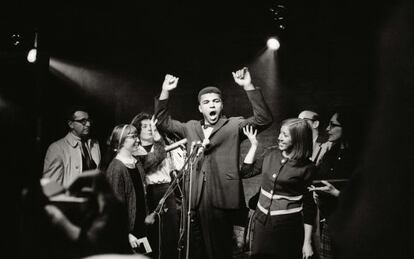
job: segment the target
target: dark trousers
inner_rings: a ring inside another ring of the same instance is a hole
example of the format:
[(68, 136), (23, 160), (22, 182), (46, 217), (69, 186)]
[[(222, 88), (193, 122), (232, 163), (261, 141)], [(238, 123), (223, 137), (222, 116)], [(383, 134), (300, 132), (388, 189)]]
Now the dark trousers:
[[(178, 237), (178, 217), (175, 196), (173, 192), (165, 201), (164, 209), (160, 215), (160, 218), (156, 217), (156, 223), (150, 226), (150, 242), (153, 250), (151, 257), (155, 259), (161, 258), (164, 259), (172, 259), (177, 258), (178, 253), (177, 249)], [(147, 189), (147, 198), (150, 211), (151, 212), (155, 209), (168, 188), (169, 184), (165, 183), (166, 184), (161, 184), (149, 185)]]
[(195, 259), (231, 259), (232, 257), (233, 226), (232, 217), (234, 214), (232, 210), (219, 209), (212, 206), (207, 195), (203, 189), (200, 202), (197, 208), (192, 211), (190, 229), (190, 258)]

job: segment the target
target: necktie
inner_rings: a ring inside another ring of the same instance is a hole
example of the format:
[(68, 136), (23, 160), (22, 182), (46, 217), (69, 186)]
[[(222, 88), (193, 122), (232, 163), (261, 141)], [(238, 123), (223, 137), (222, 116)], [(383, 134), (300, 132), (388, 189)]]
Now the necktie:
[(326, 142), (321, 144), (320, 143), (318, 153), (316, 155), (313, 161), (314, 161), (316, 165), (319, 165), (325, 154), (325, 153), (329, 151), (332, 145), (332, 142)]
[(314, 154), (312, 161), (315, 162), (316, 165), (318, 163), (318, 159), (321, 153), (322, 147), (323, 146), (319, 145), (315, 148), (317, 149), (317, 152), (318, 153)]
[(211, 128), (214, 126), (211, 125), (203, 124), (202, 127), (204, 130), (209, 129), (207, 128)]
[(86, 141), (81, 141), (82, 153), (82, 171), (85, 171), (95, 169), (97, 168), (96, 164), (91, 157), (89, 153), (88, 148), (86, 144)]

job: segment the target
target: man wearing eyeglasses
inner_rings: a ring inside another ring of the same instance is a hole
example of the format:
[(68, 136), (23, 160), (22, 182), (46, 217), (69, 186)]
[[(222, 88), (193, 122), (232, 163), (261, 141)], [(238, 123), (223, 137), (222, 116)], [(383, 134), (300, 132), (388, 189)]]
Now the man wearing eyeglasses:
[(69, 131), (66, 136), (50, 145), (45, 156), (44, 164), (43, 177), (49, 178), (59, 183), (64, 187), (68, 187), (76, 177), (84, 171), (96, 169), (99, 165), (101, 158), (100, 150), (98, 142), (89, 137), (92, 124), (92, 122), (86, 109), (81, 107), (75, 107), (70, 110), (67, 122), (69, 127)]

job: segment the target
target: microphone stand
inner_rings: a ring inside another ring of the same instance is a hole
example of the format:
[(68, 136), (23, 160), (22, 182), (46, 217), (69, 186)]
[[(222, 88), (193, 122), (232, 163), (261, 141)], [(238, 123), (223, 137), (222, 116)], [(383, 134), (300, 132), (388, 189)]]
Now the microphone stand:
[(203, 152), (204, 151), (204, 147), (203, 145), (195, 147), (191, 155), (195, 156), (194, 157), (191, 162), (191, 158), (190, 160), (189, 177), (188, 203), (187, 212), (187, 222), (186, 220), (187, 225), (186, 229), (187, 233), (186, 240), (186, 259), (189, 259), (190, 237), (191, 216), (191, 209), (192, 193), (192, 189), (193, 169), (193, 164), (197, 164), (199, 157)]
[[(203, 147), (199, 145), (194, 147), (189, 156), (186, 157), (184, 164), (182, 168), (178, 173), (174, 180), (173, 180), (160, 200), (157, 206), (152, 213), (148, 215), (153, 217), (157, 216), (159, 220), (159, 228), (161, 227), (161, 219), (160, 215), (164, 212), (163, 208), (166, 200), (174, 191), (179, 185), (180, 181), (183, 180), (183, 186), (185, 186), (185, 175), (190, 174), (188, 205), (187, 218), (186, 217), (187, 226), (186, 228), (182, 227), (184, 226), (182, 222), (184, 218), (183, 213), (184, 209), (183, 208), (186, 204), (184, 192), (181, 198), (182, 204), (181, 212), (182, 216), (180, 223), (179, 243), (180, 243), (184, 232), (187, 231), (186, 246), (186, 258), (188, 259), (189, 253), (190, 228), (191, 204), (191, 186), (193, 166), (198, 160), (199, 156), (202, 153)], [(161, 242), (159, 242), (159, 258), (161, 258), (161, 248)], [(181, 258), (181, 248), (179, 247), (178, 258)], [(162, 231), (159, 229), (159, 235)]]

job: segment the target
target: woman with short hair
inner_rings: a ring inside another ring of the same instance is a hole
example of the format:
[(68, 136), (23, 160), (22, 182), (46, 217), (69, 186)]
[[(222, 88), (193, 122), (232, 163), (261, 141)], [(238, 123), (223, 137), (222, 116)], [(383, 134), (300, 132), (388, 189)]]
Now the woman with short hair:
[[(138, 239), (147, 235), (147, 230), (144, 222), (147, 215), (148, 211), (145, 199), (145, 188), (143, 178), (144, 171), (143, 167), (139, 161), (133, 157), (133, 153), (137, 150), (139, 144), (137, 130), (134, 126), (127, 124), (119, 125), (114, 128), (109, 140), (109, 149), (113, 154), (113, 158), (105, 172), (107, 178), (113, 189), (115, 194), (120, 200), (124, 202), (127, 208), (129, 223), (129, 241), (132, 248), (134, 249), (138, 248)], [(156, 130), (155, 125), (156, 121), (151, 121), (151, 127), (156, 137), (160, 137)]]
[(154, 116), (145, 112), (141, 112), (135, 116), (131, 122), (136, 128), (141, 144), (133, 155), (137, 159), (142, 163), (144, 167), (146, 190), (146, 195), (149, 211), (152, 212), (159, 209), (161, 199), (163, 199), (163, 210), (158, 212), (157, 217), (153, 214), (147, 218), (146, 222), (153, 225), (148, 226), (149, 230), (150, 241), (153, 246), (153, 252), (152, 257), (155, 259), (172, 259), (177, 258), (178, 230), (179, 219), (178, 219), (176, 198), (174, 192), (166, 197), (164, 197), (173, 179), (172, 177), (175, 169), (171, 155), (166, 153), (163, 138), (156, 140), (150, 126)]

